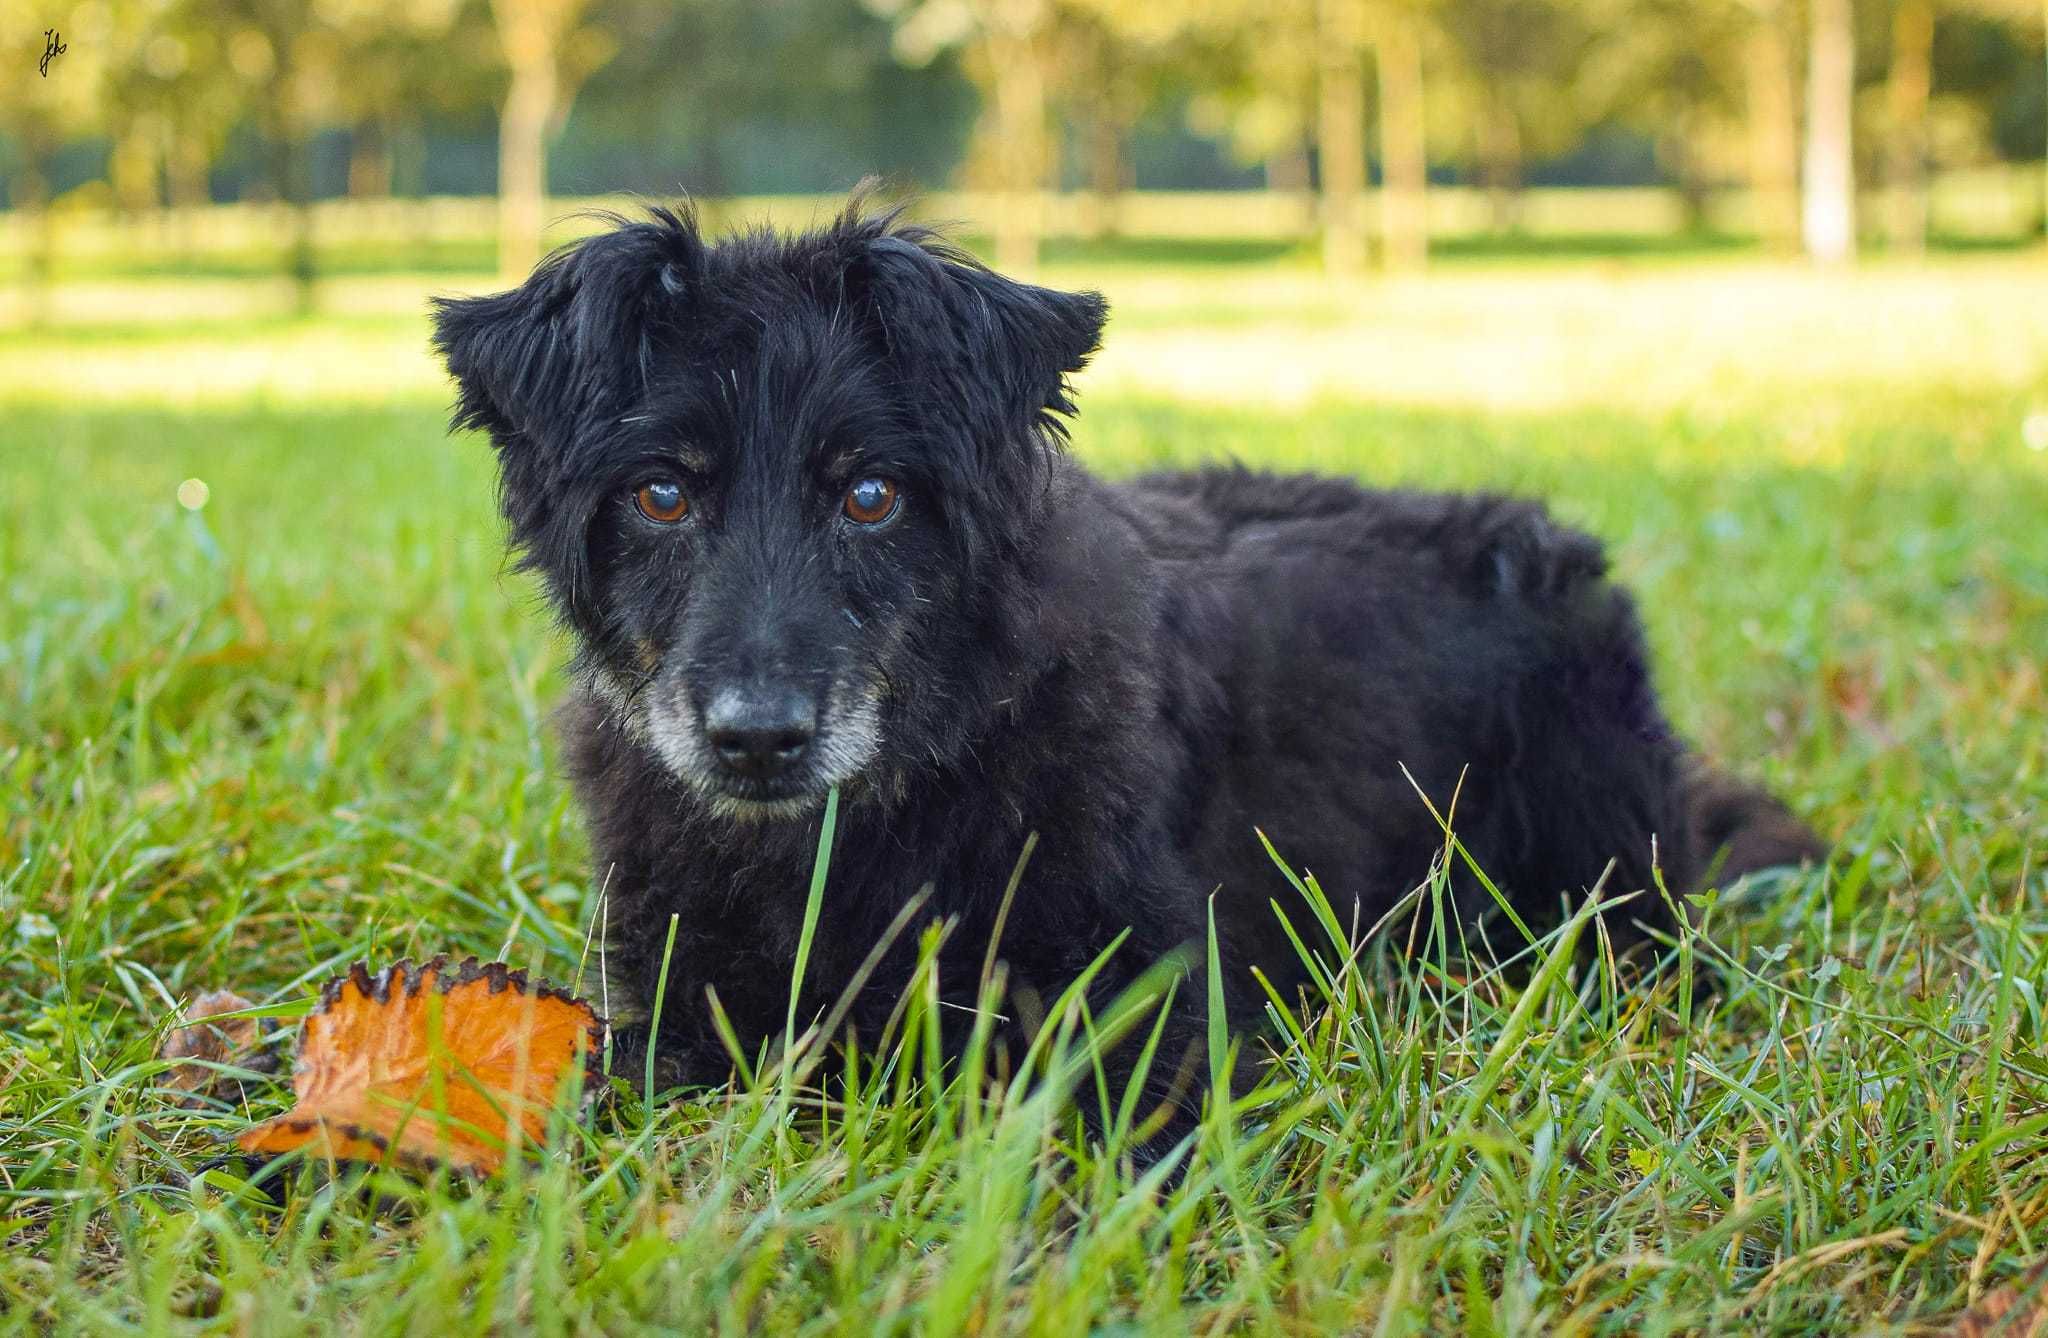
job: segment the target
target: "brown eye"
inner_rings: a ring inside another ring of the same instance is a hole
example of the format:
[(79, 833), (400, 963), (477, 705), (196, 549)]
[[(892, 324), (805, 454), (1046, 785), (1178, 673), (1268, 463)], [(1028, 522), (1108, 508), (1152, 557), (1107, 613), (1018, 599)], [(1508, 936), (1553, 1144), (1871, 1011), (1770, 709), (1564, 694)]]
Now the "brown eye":
[(898, 490), (894, 481), (878, 478), (866, 478), (856, 482), (848, 489), (843, 506), (844, 513), (849, 519), (864, 525), (878, 524), (892, 516), (898, 504)]
[(687, 515), (689, 508), (688, 500), (681, 487), (673, 481), (664, 480), (645, 484), (635, 493), (635, 502), (641, 513), (651, 520), (664, 524), (677, 522)]

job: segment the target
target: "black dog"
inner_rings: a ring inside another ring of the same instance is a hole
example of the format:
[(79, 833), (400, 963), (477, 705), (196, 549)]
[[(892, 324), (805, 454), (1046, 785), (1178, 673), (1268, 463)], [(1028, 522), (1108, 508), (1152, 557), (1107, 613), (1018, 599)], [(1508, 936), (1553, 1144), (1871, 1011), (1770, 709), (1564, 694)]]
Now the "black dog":
[[(1563, 895), (1653, 887), (1652, 851), (1672, 892), (1693, 888), (1718, 856), (1723, 876), (1819, 853), (1811, 835), (1771, 798), (1705, 773), (1660, 715), (1630, 599), (1605, 580), (1601, 548), (1523, 501), (1366, 491), (1343, 481), (1221, 470), (1104, 484), (1062, 455), (1068, 376), (1098, 345), (1104, 301), (1007, 281), (917, 228), (853, 208), (829, 228), (789, 239), (761, 231), (707, 244), (690, 215), (658, 211), (554, 255), (517, 291), (437, 305), (437, 345), (461, 388), (456, 422), (492, 435), (513, 538), (576, 636), (575, 692), (560, 721), (609, 901), (609, 954), (645, 1030), (672, 914), (680, 920), (657, 1045), (678, 1079), (717, 1083), (730, 1071), (706, 1001), (711, 986), (747, 1047), (780, 1033), (824, 798), (837, 785), (843, 804), (803, 1013), (830, 1006), (909, 898), (930, 887), (929, 915), (958, 921), (941, 958), (940, 992), (968, 1017), (1005, 886), (1029, 834), (1040, 835), (999, 942), (1012, 987), (1049, 1000), (1126, 929), (1096, 993), (1109, 995), (1163, 955), (1202, 942), (1213, 889), (1233, 1015), (1247, 1023), (1259, 1006), (1251, 965), (1287, 990), (1303, 975), (1269, 902), (1279, 898), (1299, 931), (1312, 921), (1254, 833), (1318, 876), (1344, 918), (1368, 926), (1428, 874), (1445, 838), (1415, 788), (1454, 813), (1459, 839), (1531, 919), (1554, 919)], [(898, 946), (850, 1015), (868, 1037), (905, 986), (911, 948)], [(1617, 936), (1669, 915), (1654, 892), (1608, 918)], [(1178, 1041), (1199, 1034), (1199, 971), (1180, 998)], [(1490, 898), (1458, 869), (1460, 912), (1479, 917)]]

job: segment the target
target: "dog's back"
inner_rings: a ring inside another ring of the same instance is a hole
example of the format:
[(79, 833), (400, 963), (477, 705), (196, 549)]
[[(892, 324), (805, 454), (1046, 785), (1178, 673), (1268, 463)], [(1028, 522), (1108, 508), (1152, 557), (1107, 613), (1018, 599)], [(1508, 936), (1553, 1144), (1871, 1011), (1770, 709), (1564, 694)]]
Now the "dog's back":
[[(1670, 923), (1655, 883), (1686, 892), (1711, 869), (1720, 879), (1820, 854), (1819, 842), (1773, 798), (1699, 766), (1663, 718), (1651, 686), (1647, 652), (1631, 599), (1609, 581), (1598, 541), (1552, 521), (1538, 504), (1493, 496), (1379, 492), (1316, 476), (1267, 476), (1236, 469), (1147, 476), (1121, 490), (1134, 521), (1163, 565), (1169, 602), (1200, 602), (1161, 617), (1162, 639), (1221, 686), (1223, 725), (1190, 732), (1207, 756), (1191, 769), (1206, 782), (1186, 818), (1197, 871), (1222, 887), (1240, 938), (1270, 976), (1287, 977), (1296, 957), (1267, 901), (1295, 901), (1252, 829), (1256, 826), (1366, 928), (1425, 875), (1448, 843), (1429, 806), (1444, 817), (1475, 862), (1539, 921), (1560, 907), (1559, 893), (1653, 889), (1609, 924), (1626, 941), (1635, 926)], [(1462, 914), (1477, 919), (1493, 901), (1460, 859), (1451, 860), (1451, 882)]]

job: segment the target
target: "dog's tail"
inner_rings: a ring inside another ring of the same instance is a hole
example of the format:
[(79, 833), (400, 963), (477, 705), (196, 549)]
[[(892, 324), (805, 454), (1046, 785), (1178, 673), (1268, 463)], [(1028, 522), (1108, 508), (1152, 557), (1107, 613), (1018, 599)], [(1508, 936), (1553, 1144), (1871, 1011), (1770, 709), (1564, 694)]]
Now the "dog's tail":
[(1761, 788), (1700, 765), (1690, 777), (1687, 798), (1691, 850), (1696, 858), (1693, 888), (1728, 884), (1745, 874), (1823, 862), (1829, 847), (1781, 801)]

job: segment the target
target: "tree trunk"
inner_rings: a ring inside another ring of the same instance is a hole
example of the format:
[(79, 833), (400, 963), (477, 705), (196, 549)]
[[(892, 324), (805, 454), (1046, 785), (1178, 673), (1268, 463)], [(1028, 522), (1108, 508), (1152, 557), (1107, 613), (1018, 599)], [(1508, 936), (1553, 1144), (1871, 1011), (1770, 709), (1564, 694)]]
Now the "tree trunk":
[(1697, 236), (1705, 232), (1709, 224), (1708, 209), (1712, 183), (1698, 153), (1694, 151), (1693, 113), (1688, 109), (1678, 114), (1678, 123), (1663, 141), (1662, 154), (1672, 173), (1680, 203), (1683, 232), (1689, 236)]
[(1367, 245), (1362, 209), (1366, 170), (1364, 73), (1356, 0), (1321, 0), (1318, 15), (1318, 42), (1321, 53), (1318, 87), (1319, 144), (1324, 222), (1323, 252), (1326, 269), (1335, 274), (1355, 274), (1364, 268)]
[(1823, 264), (1841, 263), (1853, 258), (1856, 249), (1855, 184), (1853, 158), (1854, 37), (1851, 0), (1811, 0), (1811, 9), (1803, 228), (1808, 256)]
[(1313, 233), (1316, 221), (1316, 209), (1309, 154), (1306, 143), (1301, 138), (1293, 138), (1287, 145), (1268, 156), (1263, 164), (1266, 190), (1293, 202), (1292, 211), (1298, 220), (1299, 234), (1305, 238)]
[(32, 328), (47, 324), (51, 308), (51, 292), (56, 244), (56, 229), (50, 206), (48, 163), (54, 147), (51, 137), (42, 133), (32, 119), (20, 143), (21, 165), (8, 191), (8, 205), (23, 217), (29, 241), (24, 282), (27, 321)]
[(1750, 182), (1755, 226), (1767, 248), (1788, 253), (1799, 245), (1800, 231), (1798, 95), (1784, 4), (1769, 3), (1752, 28), (1747, 43), (1747, 109), (1750, 150)]
[(506, 56), (512, 68), (510, 88), (501, 114), (499, 153), (499, 267), (502, 276), (512, 282), (522, 281), (538, 261), (545, 220), (545, 136), (556, 104), (557, 78), (554, 53), (550, 42), (507, 39)]
[(1931, 89), (1934, 16), (1932, 0), (1897, 0), (1893, 17), (1893, 51), (1887, 91), (1891, 125), (1887, 177), (1887, 230), (1892, 249), (1914, 255), (1924, 251), (1928, 224), (1927, 143), (1927, 115)]
[(201, 136), (182, 131), (174, 118), (166, 118), (160, 127), (163, 137), (160, 149), (165, 169), (166, 198), (169, 208), (171, 246), (177, 254), (189, 258), (194, 254), (198, 235), (204, 225), (198, 214), (199, 207), (210, 203), (209, 146)]
[(419, 120), (410, 117), (392, 116), (387, 122), (385, 133), (390, 155), (392, 193), (405, 198), (416, 198), (425, 195), (424, 163), (425, 159), (425, 135)]
[(153, 209), (161, 203), (159, 166), (162, 135), (158, 132), (156, 118), (145, 114), (127, 118), (116, 136), (110, 153), (109, 178), (117, 209), (131, 216)]
[(311, 198), (311, 158), (308, 141), (302, 131), (294, 125), (284, 144), (284, 194), (289, 213), (291, 229), (289, 272), (294, 284), (296, 311), (301, 316), (310, 315), (315, 307), (317, 271), (314, 223)]
[(1391, 272), (1420, 269), (1428, 256), (1427, 179), (1424, 82), (1420, 37), (1414, 16), (1404, 9), (1390, 5), (1383, 10), (1378, 30), (1379, 128), (1382, 172), (1381, 225), (1384, 264)]
[[(314, 311), (317, 270), (311, 202), (311, 162), (303, 120), (293, 108), (292, 71), (281, 64), (269, 90), (272, 187), (284, 210), (288, 232), (286, 271), (294, 284), (294, 305), (298, 315), (305, 316)], [(274, 49), (284, 49), (281, 42)]]
[(1099, 97), (1087, 124), (1087, 171), (1089, 186), (1089, 215), (1086, 226), (1088, 235), (1095, 240), (1119, 235), (1118, 202), (1127, 185), (1127, 166), (1125, 150), (1125, 128), (1120, 122), (1112, 94), (1105, 93)]
[(997, 200), (994, 227), (997, 267), (1012, 273), (1028, 275), (1036, 270), (1044, 228), (1042, 194), (1047, 176), (1046, 79), (1033, 16), (1036, 8), (1012, 2), (989, 28), (988, 51), (995, 105)]
[(391, 147), (385, 133), (385, 126), (381, 117), (367, 117), (354, 127), (351, 136), (347, 189), (350, 198), (388, 198), (392, 193), (393, 171)]
[(187, 210), (210, 203), (209, 163), (207, 152), (196, 135), (179, 133), (174, 125), (166, 124), (162, 151), (165, 160), (167, 195), (169, 203), (174, 209)]
[(1492, 228), (1498, 235), (1514, 231), (1520, 224), (1520, 195), (1522, 180), (1522, 144), (1518, 120), (1505, 94), (1489, 90), (1479, 129), (1480, 136), (1481, 178), (1489, 199)]

